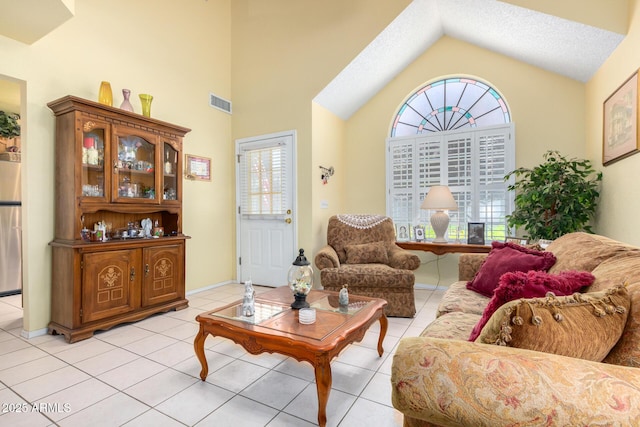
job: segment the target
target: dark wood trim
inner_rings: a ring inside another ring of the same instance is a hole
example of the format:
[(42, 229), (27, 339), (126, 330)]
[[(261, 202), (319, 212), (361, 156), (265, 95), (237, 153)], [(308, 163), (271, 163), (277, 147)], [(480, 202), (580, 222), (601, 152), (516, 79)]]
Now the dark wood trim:
[(442, 255), (448, 253), (489, 253), (491, 249), (491, 245), (478, 245), (458, 243), (443, 243), (421, 242), (405, 241), (407, 242), (396, 242), (396, 245), (404, 249), (409, 250), (431, 252), (437, 255)]

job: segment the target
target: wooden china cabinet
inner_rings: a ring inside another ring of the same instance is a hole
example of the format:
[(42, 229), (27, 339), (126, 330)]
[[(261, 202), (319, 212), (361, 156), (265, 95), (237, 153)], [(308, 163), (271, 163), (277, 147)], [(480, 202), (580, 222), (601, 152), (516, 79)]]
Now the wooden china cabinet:
[[(154, 313), (185, 308), (189, 304), (185, 297), (185, 242), (189, 237), (182, 234), (182, 139), (189, 129), (116, 108), (72, 96), (67, 96), (47, 104), (56, 116), (55, 177), (56, 194), (55, 217), (55, 238), (52, 242), (52, 295), (51, 318), (48, 329), (51, 334), (63, 334), (69, 343), (91, 337), (96, 330), (108, 329), (118, 324), (142, 319)], [(154, 227), (149, 237), (149, 224)]]

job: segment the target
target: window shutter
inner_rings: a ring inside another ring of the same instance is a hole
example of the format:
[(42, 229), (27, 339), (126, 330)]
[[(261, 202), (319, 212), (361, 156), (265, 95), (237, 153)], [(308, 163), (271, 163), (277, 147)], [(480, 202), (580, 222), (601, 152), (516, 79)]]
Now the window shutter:
[(508, 192), (504, 176), (514, 168), (515, 158), (514, 142), (511, 137), (513, 133), (513, 124), (473, 130), (446, 132), (414, 137), (392, 138), (387, 139), (388, 154), (387, 159), (387, 214), (397, 223), (429, 225), (430, 213), (419, 208), (430, 186), (442, 184), (450, 187), (459, 209), (450, 211), (449, 240), (466, 239), (467, 222), (485, 222), (486, 241), (503, 240), (508, 233), (505, 216), (513, 210), (513, 194)]
[(285, 191), (287, 175), (286, 167), (287, 163), (285, 146), (283, 142), (281, 145), (274, 147), (260, 148), (242, 151), (240, 158), (241, 213), (245, 215), (285, 215), (288, 202)]

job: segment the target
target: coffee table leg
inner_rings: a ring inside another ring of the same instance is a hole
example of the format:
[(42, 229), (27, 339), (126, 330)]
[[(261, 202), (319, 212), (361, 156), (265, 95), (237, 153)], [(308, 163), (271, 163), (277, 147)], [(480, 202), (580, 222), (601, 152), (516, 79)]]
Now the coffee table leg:
[(204, 381), (208, 374), (208, 365), (204, 351), (204, 344), (206, 337), (209, 334), (204, 330), (204, 326), (200, 323), (200, 328), (198, 333), (195, 338), (194, 343), (194, 349), (197, 357), (201, 364), (202, 368), (200, 375), (200, 378)]
[(378, 350), (379, 356), (382, 356), (384, 349), (383, 351), (383, 346), (382, 346), (384, 338), (385, 338), (388, 326), (388, 321), (385, 315), (383, 313), (379, 320), (380, 324), (380, 331), (378, 343)]
[(320, 427), (326, 426), (327, 417), (326, 414), (326, 408), (332, 383), (332, 376), (330, 363), (326, 356), (317, 361), (314, 367), (315, 371), (315, 377), (317, 389), (318, 401), (318, 423)]

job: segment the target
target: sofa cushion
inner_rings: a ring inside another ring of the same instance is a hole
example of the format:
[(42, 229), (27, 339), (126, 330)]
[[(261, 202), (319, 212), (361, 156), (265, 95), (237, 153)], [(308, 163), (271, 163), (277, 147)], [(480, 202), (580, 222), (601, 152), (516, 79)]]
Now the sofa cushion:
[(345, 246), (346, 258), (346, 264), (366, 264), (373, 263), (388, 264), (389, 260), (387, 252), (387, 244), (384, 242), (375, 242), (371, 243), (348, 245)]
[(488, 297), (492, 296), (500, 278), (505, 272), (518, 271), (541, 270), (546, 271), (555, 263), (556, 259), (553, 253), (531, 249), (509, 242), (500, 242), (494, 241), (490, 252), (474, 278), (467, 284), (467, 288), (477, 292)]
[(480, 316), (476, 314), (465, 313), (461, 312), (452, 312), (437, 318), (424, 329), (420, 336), (426, 337), (447, 339), (466, 340), (474, 326), (479, 320)]
[(321, 282), (324, 286), (331, 283), (341, 289), (343, 284), (348, 284), (350, 292), (354, 288), (360, 286), (366, 287), (387, 288), (413, 288), (415, 281), (415, 276), (411, 270), (396, 269), (383, 264), (344, 264), (338, 268), (327, 268), (320, 271)]
[(630, 312), (623, 332), (619, 340), (605, 358), (602, 362), (613, 364), (635, 367), (640, 367), (640, 282), (635, 283), (627, 286), (631, 301), (630, 308)]
[(635, 247), (600, 235), (591, 234), (583, 232), (574, 232), (562, 236), (550, 243), (546, 250), (554, 254), (557, 259), (556, 263), (548, 270), (554, 273), (567, 270), (592, 271), (605, 260), (626, 252), (640, 252), (640, 248)]
[(458, 281), (450, 285), (442, 297), (436, 312), (436, 318), (448, 313), (453, 312), (463, 312), (480, 316), (488, 303), (490, 298), (466, 288), (467, 281)]
[(551, 353), (595, 361), (602, 361), (619, 339), (622, 334), (628, 315), (630, 304), (629, 295), (625, 286), (617, 286), (601, 292), (584, 294), (576, 293), (570, 296), (556, 297), (552, 295), (545, 298), (523, 299), (512, 301), (499, 308), (486, 324), (476, 342), (502, 345)]
[(629, 292), (631, 301), (630, 313), (622, 335), (619, 340), (603, 362), (627, 366), (640, 367), (640, 321), (640, 253), (629, 251), (604, 261), (592, 271), (597, 280), (588, 288), (588, 292), (599, 291), (617, 285), (625, 283)]
[(595, 282), (585, 291), (590, 292), (596, 292), (618, 285), (625, 284), (630, 284), (640, 282), (640, 252), (628, 251), (606, 260), (593, 269), (592, 273), (595, 277)]
[(521, 298), (533, 298), (546, 296), (549, 291), (558, 296), (564, 296), (569, 295), (593, 283), (594, 277), (590, 272), (575, 272), (571, 271), (552, 274), (542, 271), (531, 270), (527, 272), (509, 272), (502, 275), (493, 296), (486, 307), (479, 322), (475, 326), (468, 340), (473, 341), (479, 336), (482, 329), (489, 319), (498, 308), (510, 301)]

